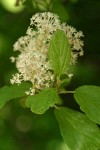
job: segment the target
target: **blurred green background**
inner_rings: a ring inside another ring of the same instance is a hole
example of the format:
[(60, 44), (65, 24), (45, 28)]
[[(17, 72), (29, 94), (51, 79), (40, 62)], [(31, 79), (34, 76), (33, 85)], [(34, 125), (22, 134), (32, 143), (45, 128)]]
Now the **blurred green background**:
[[(100, 26), (100, 0), (28, 0), (24, 1), (24, 5), (23, 7), (20, 5), (21, 1), (11, 0), (0, 0), (0, 87), (11, 84), (9, 81), (12, 75), (16, 70), (15, 65), (10, 62), (10, 56), (14, 55), (13, 50), (13, 45), (16, 40), (21, 36), (25, 35), (26, 30), (28, 26), (32, 15), (37, 12), (46, 11), (50, 11), (58, 14), (62, 22), (65, 21), (70, 25), (74, 26), (78, 30), (82, 30), (84, 34), (84, 56), (80, 58), (77, 64), (73, 69), (74, 75), (72, 81), (66, 89), (73, 90), (79, 86), (88, 84), (92, 85), (96, 85), (100, 86)], [(6, 104), (4, 108), (0, 112), (0, 150), (68, 150), (62, 139), (57, 122), (53, 114), (53, 109), (51, 109), (43, 115), (34, 115), (29, 109), (25, 108), (23, 99), (19, 100), (16, 99)], [(64, 105), (79, 111), (79, 107), (74, 100), (72, 96), (68, 95), (61, 95), (64, 101)]]

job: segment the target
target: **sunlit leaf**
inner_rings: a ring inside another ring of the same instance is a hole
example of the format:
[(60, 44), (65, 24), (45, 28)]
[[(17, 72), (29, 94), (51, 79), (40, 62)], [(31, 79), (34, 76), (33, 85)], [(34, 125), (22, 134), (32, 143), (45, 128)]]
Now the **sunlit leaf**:
[(17, 84), (9, 86), (5, 86), (0, 89), (0, 108), (2, 108), (6, 102), (12, 99), (22, 97), (26, 95), (25, 92), (26, 91), (29, 89), (30, 85), (31, 84), (25, 83), (21, 83), (23, 84), (17, 85)]
[(66, 36), (64, 32), (60, 30), (59, 30), (55, 32), (53, 38), (51, 39), (49, 51), (49, 57), (52, 68), (55, 72), (57, 74), (66, 74), (67, 71), (69, 67), (71, 55), (71, 50), (70, 45)]
[(82, 86), (76, 89), (75, 92), (74, 96), (77, 102), (80, 106), (81, 110), (85, 112), (88, 117), (93, 121), (99, 124), (100, 124), (100, 87), (94, 86), (90, 86), (84, 85), (86, 86)]
[(100, 147), (100, 131), (96, 124), (94, 123), (90, 120), (83, 114), (79, 112), (72, 110), (68, 108), (61, 107), (61, 108), (56, 109), (55, 112), (56, 117), (59, 124), (62, 136), (65, 142), (69, 148), (69, 150), (98, 150)]
[(38, 114), (42, 114), (48, 109), (50, 108), (48, 107), (53, 107), (55, 104), (60, 103), (60, 99), (55, 89), (51, 88), (47, 88), (49, 89), (45, 89), (43, 90), (38, 94), (31, 96), (28, 97), (26, 101), (26, 106), (31, 108), (32, 112)]

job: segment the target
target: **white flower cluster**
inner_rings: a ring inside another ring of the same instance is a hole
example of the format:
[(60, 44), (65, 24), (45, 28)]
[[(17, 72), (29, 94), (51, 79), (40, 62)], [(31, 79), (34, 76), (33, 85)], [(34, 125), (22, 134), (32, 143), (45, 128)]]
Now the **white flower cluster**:
[(30, 25), (27, 30), (26, 35), (26, 36), (19, 38), (17, 42), (14, 45), (14, 51), (20, 51), (20, 53), (17, 58), (11, 57), (11, 61), (14, 62), (16, 62), (16, 66), (18, 71), (19, 72), (15, 74), (11, 80), (10, 80), (12, 84), (16, 83), (19, 84), (23, 81), (29, 81), (32, 83), (32, 87), (26, 93), (26, 94), (31, 95), (33, 95), (40, 90), (44, 89), (46, 87), (52, 87), (55, 80), (55, 76), (53, 71), (50, 65), (48, 58), (48, 51), (50, 43), (50, 41), (55, 31), (59, 29), (64, 31), (68, 39), (71, 46), (72, 52), (71, 64), (75, 63), (77, 59), (78, 55), (83, 55), (83, 51), (82, 49), (83, 45), (83, 41), (80, 40), (80, 39), (83, 35), (81, 31), (79, 32), (77, 32), (75, 28), (72, 27), (65, 24), (66, 23), (61, 24), (61, 23), (58, 16), (55, 14), (49, 12), (45, 12), (43, 13), (38, 13), (34, 15), (31, 19), (31, 21)]

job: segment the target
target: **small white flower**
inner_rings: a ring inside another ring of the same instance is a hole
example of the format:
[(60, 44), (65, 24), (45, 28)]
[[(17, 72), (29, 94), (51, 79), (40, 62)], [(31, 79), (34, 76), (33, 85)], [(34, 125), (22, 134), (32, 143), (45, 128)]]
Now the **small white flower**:
[(17, 73), (15, 75), (14, 74), (12, 79), (10, 79), (10, 81), (13, 85), (15, 83), (20, 84), (21, 82), (21, 75)]
[(30, 88), (29, 91), (24, 92), (27, 94), (25, 95), (34, 95), (35, 93), (35, 89), (34, 88)]
[(68, 74), (68, 77), (71, 78), (72, 78), (73, 74)]
[(10, 59), (12, 63), (14, 63), (16, 59), (14, 58), (16, 57), (11, 56)]

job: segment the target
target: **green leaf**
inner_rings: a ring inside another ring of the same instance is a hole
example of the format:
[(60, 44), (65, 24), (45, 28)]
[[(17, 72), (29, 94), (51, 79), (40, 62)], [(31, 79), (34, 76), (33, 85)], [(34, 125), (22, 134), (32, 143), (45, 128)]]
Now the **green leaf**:
[(23, 83), (19, 85), (15, 84), (10, 86), (5, 86), (0, 89), (0, 108), (2, 108), (6, 102), (12, 99), (22, 97), (26, 95), (25, 92), (26, 91), (29, 89), (30, 85), (31, 84), (25, 83)]
[(55, 74), (59, 74), (59, 75), (63, 74), (67, 74), (66, 73), (68, 69), (70, 64), (71, 54), (71, 48), (67, 38), (65, 34), (62, 30), (57, 30), (54, 34), (52, 39), (51, 39), (49, 51), (49, 58), (52, 68), (55, 72)]
[(49, 89), (45, 89), (43, 90), (39, 93), (35, 95), (31, 96), (28, 97), (26, 101), (26, 106), (31, 108), (31, 111), (34, 113), (38, 114), (42, 114), (48, 109), (50, 108), (48, 107), (53, 107), (55, 104), (60, 103), (60, 99), (55, 89), (51, 88), (47, 88)]
[(100, 149), (100, 131), (96, 124), (90, 120), (83, 114), (79, 112), (72, 110), (68, 108), (67, 108), (62, 107), (55, 110), (55, 115), (59, 124), (61, 132), (62, 135), (65, 142), (69, 148), (69, 150), (98, 150), (99, 147)]
[(85, 112), (88, 117), (93, 121), (99, 124), (100, 124), (100, 87), (94, 86), (90, 86), (84, 85), (86, 86), (82, 86), (76, 89), (74, 95), (75, 99), (80, 106), (81, 110)]

